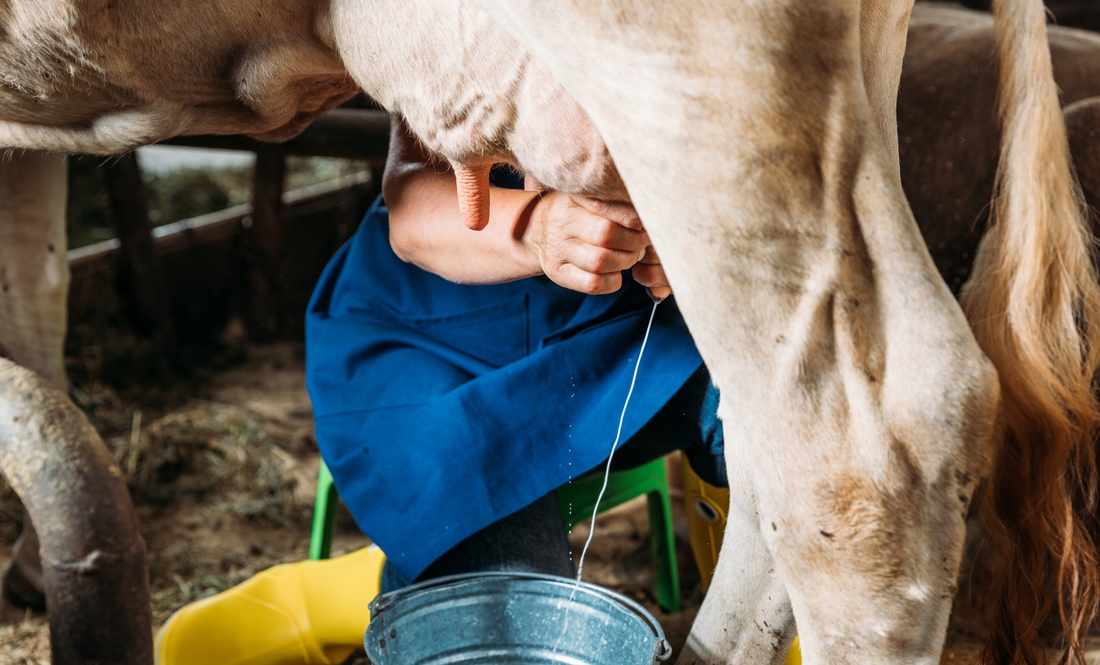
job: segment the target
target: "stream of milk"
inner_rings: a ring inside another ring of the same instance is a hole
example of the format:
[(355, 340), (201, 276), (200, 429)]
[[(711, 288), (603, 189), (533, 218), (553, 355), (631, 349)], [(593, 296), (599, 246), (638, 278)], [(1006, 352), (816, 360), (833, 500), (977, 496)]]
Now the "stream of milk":
[(595, 532), (598, 509), (607, 487), (611, 470), (612, 459), (619, 444), (626, 412), (635, 387), (641, 360), (646, 347), (657, 308), (662, 300), (655, 300), (635, 365), (630, 385), (618, 423), (616, 435), (606, 464), (602, 487), (597, 497), (594, 508), (589, 533), (579, 559), (576, 578), (577, 583), (582, 581), (584, 559)]
[(613, 456), (620, 442), (625, 415), (631, 399), (635, 386), (641, 361), (645, 351), (657, 308), (662, 299), (654, 298), (654, 303), (635, 365), (629, 388), (619, 420), (616, 434), (605, 468), (603, 484), (595, 502), (589, 533), (579, 559), (574, 587), (565, 606), (565, 617), (563, 623), (563, 629), (554, 646), (553, 653), (557, 653), (561, 640), (568, 631), (571, 607), (577, 590), (582, 579), (584, 560), (596, 529), (596, 521), (600, 503), (608, 485)]

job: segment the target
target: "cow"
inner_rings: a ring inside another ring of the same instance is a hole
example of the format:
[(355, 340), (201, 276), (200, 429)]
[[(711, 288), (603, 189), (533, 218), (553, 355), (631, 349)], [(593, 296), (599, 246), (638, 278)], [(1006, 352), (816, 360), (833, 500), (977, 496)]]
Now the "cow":
[[(279, 141), (361, 88), (405, 120), (422, 141), (454, 166), (466, 224), (475, 229), (487, 223), (487, 167), (509, 161), (549, 188), (635, 203), (661, 256), (690, 329), (722, 395), (732, 498), (725, 548), (681, 663), (781, 662), (797, 622), (806, 662), (938, 661), (959, 565), (967, 508), (984, 477), (994, 530), (1021, 540), (1006, 550), (988, 659), (997, 662), (1040, 662), (1035, 630), (1049, 599), (1031, 591), (1052, 580), (1072, 656), (1093, 613), (1098, 575), (1095, 552), (1073, 504), (1075, 492), (1096, 482), (1090, 453), (1098, 415), (1092, 388), (1100, 351), (1100, 290), (1089, 257), (1087, 227), (1067, 153), (1039, 0), (1001, 0), (997, 9), (1005, 141), (993, 218), (960, 307), (936, 271), (901, 190), (894, 104), (912, 1), (672, 0), (410, 2), (225, 0), (168, 6), (129, 0), (13, 0), (0, 7), (0, 146), (34, 151), (114, 153), (182, 133), (242, 133)], [(44, 268), (61, 246), (30, 233), (13, 260), (48, 293), (64, 284), (64, 271)], [(63, 327), (57, 307), (41, 306), (48, 329)], [(56, 166), (57, 156), (30, 154), (17, 159)], [(19, 210), (2, 227), (35, 223)], [(30, 285), (10, 301), (36, 301)], [(30, 344), (4, 340), (14, 356)]]

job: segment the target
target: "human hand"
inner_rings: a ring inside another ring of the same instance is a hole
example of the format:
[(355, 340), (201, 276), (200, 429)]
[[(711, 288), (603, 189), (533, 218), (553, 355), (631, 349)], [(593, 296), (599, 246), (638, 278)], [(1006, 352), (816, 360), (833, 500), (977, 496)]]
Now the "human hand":
[(649, 239), (633, 206), (629, 204), (607, 202), (587, 197), (569, 195), (561, 192), (547, 192), (535, 203), (521, 240), (549, 278), (559, 285), (590, 295), (616, 292), (620, 288), (622, 281), (621, 271), (632, 267), (660, 287), (664, 277), (659, 262), (636, 265), (648, 256)]
[(632, 267), (632, 274), (636, 282), (648, 288), (650, 295), (660, 301), (671, 295), (672, 291), (658, 256), (651, 244), (646, 249), (645, 256)]

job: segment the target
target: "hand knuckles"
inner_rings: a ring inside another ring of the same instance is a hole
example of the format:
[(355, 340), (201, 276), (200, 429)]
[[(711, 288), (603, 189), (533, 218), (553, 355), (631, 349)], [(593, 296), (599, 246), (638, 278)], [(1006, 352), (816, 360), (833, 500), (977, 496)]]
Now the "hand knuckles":
[(594, 239), (596, 244), (602, 247), (608, 247), (615, 241), (615, 231), (611, 224), (605, 222), (596, 231)]
[(587, 273), (580, 279), (580, 285), (585, 293), (593, 295), (598, 294), (601, 292), (602, 281), (599, 275)]
[(590, 251), (588, 259), (588, 266), (592, 271), (602, 273), (613, 269), (614, 255), (606, 250), (597, 250)]

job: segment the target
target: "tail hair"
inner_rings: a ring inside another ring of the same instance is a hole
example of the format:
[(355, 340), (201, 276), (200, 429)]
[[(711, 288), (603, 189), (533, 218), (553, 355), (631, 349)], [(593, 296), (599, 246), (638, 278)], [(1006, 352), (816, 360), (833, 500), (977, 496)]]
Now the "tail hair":
[(1095, 382), (1100, 359), (1100, 287), (1092, 259), (1092, 243), (1083, 196), (1073, 170), (1046, 35), (1045, 15), (1041, 0), (994, 0), (995, 29), (1000, 60), (1000, 113), (1002, 120), (1002, 144), (989, 227), (978, 252), (973, 273), (963, 292), (962, 304), (978, 341), (997, 369), (1001, 383), (1000, 447), (982, 498), (984, 517), (999, 554), (988, 593), (990, 636), (981, 660), (992, 665), (1039, 665), (1047, 661), (1039, 641), (1042, 624), (1056, 607), (1065, 639), (1063, 662), (1085, 663), (1082, 640), (1097, 611), (1100, 576), (1096, 550), (1088, 529), (1096, 509), (1097, 473), (1094, 445), (1100, 419)]

